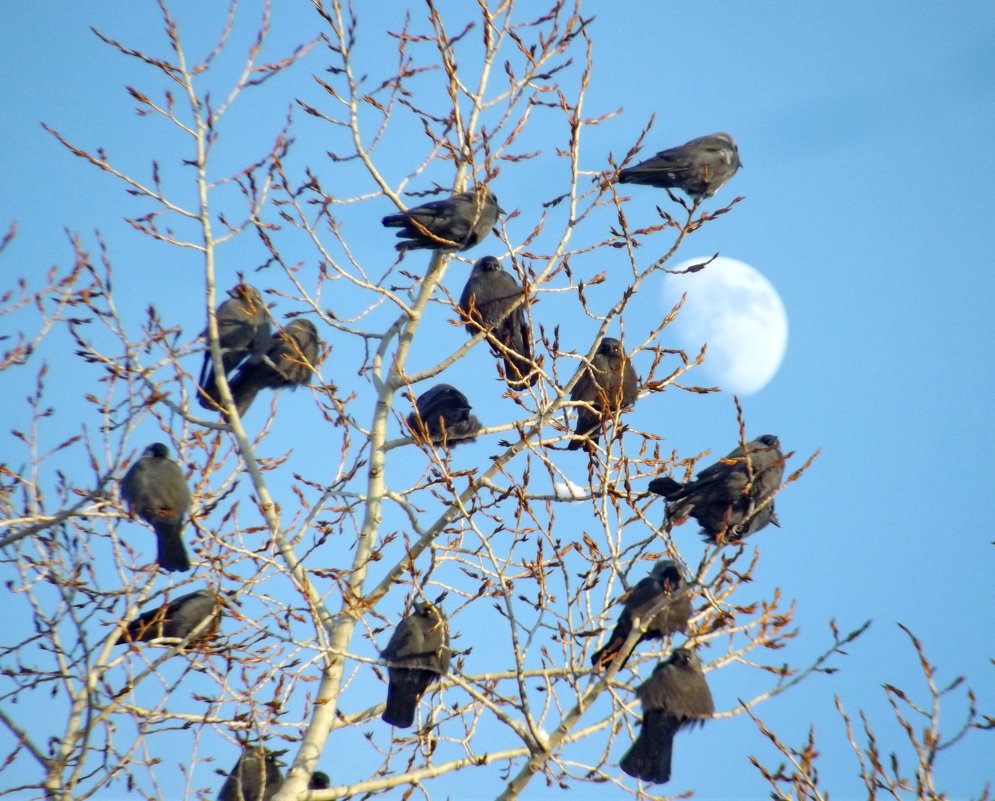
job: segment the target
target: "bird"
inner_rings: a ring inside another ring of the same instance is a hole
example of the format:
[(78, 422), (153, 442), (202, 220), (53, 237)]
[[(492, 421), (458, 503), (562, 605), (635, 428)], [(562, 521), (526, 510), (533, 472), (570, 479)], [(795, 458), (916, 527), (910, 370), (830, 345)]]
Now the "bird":
[[(660, 560), (654, 565), (649, 575), (639, 581), (630, 591), (625, 601), (617, 623), (607, 643), (592, 655), (591, 662), (597, 669), (605, 668), (615, 659), (632, 631), (634, 619), (638, 618), (645, 628), (638, 642), (660, 638), (678, 632), (686, 632), (692, 610), (690, 596), (685, 589), (687, 585), (676, 563), (671, 560)], [(660, 607), (650, 620), (646, 620), (644, 616), (656, 607)], [(619, 669), (623, 668), (631, 652), (620, 661)]]
[(425, 249), (449, 251), (464, 251), (473, 247), (483, 240), (497, 223), (498, 215), (503, 212), (493, 192), (481, 185), (469, 191), (462, 192), (445, 199), (426, 203), (396, 214), (385, 216), (382, 220), (382, 226), (401, 228), (397, 235), (402, 241), (396, 243), (395, 248), (402, 252), (409, 249)]
[[(271, 330), (269, 313), (258, 290), (249, 284), (240, 283), (226, 292), (230, 297), (217, 308), (216, 315), (222, 363), (227, 378), (245, 358), (253, 354), (262, 355), (270, 344)], [(197, 397), (202, 408), (217, 408), (217, 390), (211, 353), (209, 348), (205, 354), (199, 382), (202, 392)], [(206, 339), (208, 334), (206, 328), (202, 335)]]
[(407, 728), (413, 724), (417, 704), (430, 685), (448, 671), (450, 663), (449, 637), (446, 619), (436, 606), (428, 602), (419, 602), (414, 605), (413, 612), (398, 624), (381, 656), (388, 662), (389, 679), (386, 706), (382, 716), (383, 721), (396, 727)]
[(276, 754), (260, 746), (244, 746), (240, 758), (228, 776), (217, 797), (217, 801), (270, 801), (280, 788), (284, 778), (280, 769), (280, 763)]
[[(184, 595), (169, 603), (144, 612), (128, 624), (125, 632), (120, 635), (114, 644), (121, 644), (131, 642), (146, 642), (162, 637), (181, 639), (186, 637), (205, 620), (213, 615), (220, 619), (221, 609), (214, 594), (207, 590), (200, 590)], [(202, 638), (210, 635), (217, 624), (217, 620), (212, 624), (201, 631), (198, 637)]]
[(449, 384), (437, 384), (418, 397), (415, 403), (415, 410), (408, 415), (407, 423), (418, 439), (424, 438), (426, 434), (430, 441), (447, 445), (473, 441), (481, 427), (478, 419), (471, 412), (472, 407), (464, 394)]
[(752, 469), (752, 483), (747, 468), (747, 458), (741, 445), (724, 458), (699, 472), (695, 480), (682, 484), (665, 475), (650, 481), (649, 490), (668, 499), (666, 518), (671, 525), (678, 525), (693, 516), (701, 527), (702, 536), (712, 544), (739, 541), (760, 530), (770, 523), (779, 526), (774, 508), (773, 493), (781, 484), (785, 463), (779, 440), (775, 435), (765, 434), (747, 444), (748, 459)]
[(625, 356), (620, 341), (610, 337), (603, 337), (595, 354), (574, 386), (571, 395), (571, 400), (586, 402), (595, 408), (578, 407), (578, 416), (575, 432), (577, 439), (572, 439), (567, 446), (567, 450), (577, 450), (590, 441), (596, 444), (599, 440), (602, 417), (630, 407), (635, 404), (638, 394), (638, 379), (629, 359)]
[(505, 380), (509, 387), (516, 390), (535, 385), (538, 380), (538, 373), (533, 362), (532, 334), (526, 317), (524, 301), (512, 310), (513, 305), (522, 298), (524, 291), (511, 274), (503, 270), (495, 256), (485, 256), (474, 264), (458, 304), (459, 311), (468, 321), (464, 327), (471, 338), (483, 330), (507, 350), (495, 350), (495, 354), (505, 361)]
[(192, 568), (181, 538), (184, 522), (190, 503), (190, 492), (179, 465), (170, 459), (168, 447), (162, 443), (154, 443), (145, 449), (142, 455), (128, 470), (121, 482), (121, 496), (128, 503), (130, 514), (136, 514), (154, 527), (157, 538), (157, 562), (165, 571), (186, 571)]
[(670, 189), (681, 189), (694, 200), (708, 199), (734, 175), (741, 166), (737, 144), (730, 134), (719, 132), (693, 139), (682, 145), (661, 151), (651, 158), (620, 171), (618, 181), (622, 183), (635, 183)]
[(276, 389), (306, 385), (314, 372), (323, 343), (313, 322), (298, 318), (289, 323), (286, 328), (273, 334), (264, 353), (251, 355), (228, 382), (239, 415), (244, 416), (260, 390), (266, 388)]
[(636, 693), (642, 704), (643, 717), (639, 734), (620, 762), (621, 769), (628, 775), (653, 783), (664, 783), (670, 779), (673, 738), (680, 729), (703, 723), (714, 714), (714, 703), (697, 655), (693, 651), (681, 648), (673, 651), (669, 659), (658, 664), (649, 679), (637, 688)]
[(321, 771), (315, 771), (309, 780), (308, 789), (312, 790), (319, 789), (328, 789), (330, 786), (330, 779), (328, 775)]

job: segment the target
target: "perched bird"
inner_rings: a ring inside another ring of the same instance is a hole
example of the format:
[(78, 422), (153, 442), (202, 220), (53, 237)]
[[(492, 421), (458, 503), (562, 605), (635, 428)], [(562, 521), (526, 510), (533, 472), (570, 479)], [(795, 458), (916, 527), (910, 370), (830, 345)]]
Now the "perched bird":
[(446, 444), (454, 444), (473, 441), (481, 426), (478, 419), (470, 413), (472, 408), (464, 394), (449, 384), (438, 384), (419, 396), (415, 402), (415, 411), (411, 412), (406, 421), (419, 440), (426, 435), (431, 442)]
[(330, 786), (330, 779), (328, 775), (321, 771), (315, 771), (312, 775), (309, 781), (308, 789), (312, 790), (319, 789), (328, 789)]
[(629, 775), (648, 782), (663, 783), (669, 780), (671, 773), (671, 761), (674, 736), (680, 729), (702, 723), (714, 714), (714, 704), (698, 658), (694, 652), (686, 649), (675, 649), (668, 660), (658, 664), (650, 678), (636, 689), (636, 693), (642, 704), (643, 718), (639, 734), (620, 762), (621, 769)]
[[(632, 631), (634, 618), (638, 618), (646, 627), (638, 642), (660, 638), (678, 632), (685, 632), (692, 613), (690, 595), (684, 589), (687, 585), (677, 565), (671, 560), (662, 560), (657, 562), (648, 576), (640, 580), (630, 591), (625, 601), (617, 623), (607, 643), (590, 658), (596, 669), (606, 668), (617, 656)], [(663, 602), (667, 602), (647, 621), (643, 617)], [(631, 651), (623, 659), (619, 667), (623, 667), (631, 655)]]
[(318, 359), (323, 342), (319, 339), (315, 325), (310, 320), (298, 318), (289, 323), (286, 328), (272, 335), (265, 353), (253, 355), (244, 362), (228, 383), (240, 417), (246, 413), (260, 390), (264, 388), (278, 389), (282, 387), (295, 387), (308, 384)]
[(697, 200), (709, 198), (736, 173), (741, 166), (736, 142), (728, 133), (720, 132), (693, 139), (682, 145), (661, 151), (651, 158), (631, 167), (623, 169), (619, 175), (619, 182), (651, 185), (656, 187), (681, 189), (692, 198)]
[(121, 495), (128, 505), (131, 514), (137, 514), (154, 528), (157, 536), (158, 548), (157, 562), (165, 571), (185, 571), (192, 568), (181, 538), (185, 517), (190, 504), (190, 493), (180, 467), (170, 459), (168, 447), (161, 443), (154, 443), (146, 448), (142, 455), (130, 468), (121, 481)]
[(397, 235), (402, 241), (395, 244), (396, 250), (423, 249), (454, 251), (464, 251), (473, 247), (483, 240), (497, 223), (498, 215), (503, 212), (494, 194), (484, 186), (477, 186), (474, 190), (458, 193), (446, 199), (429, 202), (396, 214), (385, 216), (382, 220), (383, 226), (401, 228)]
[[(218, 307), (216, 314), (222, 362), (226, 376), (230, 376), (232, 372), (249, 355), (262, 355), (270, 344), (271, 330), (269, 313), (257, 289), (248, 284), (240, 283), (228, 291), (229, 298)], [(209, 348), (205, 354), (199, 382), (202, 393), (197, 396), (201, 406), (210, 409), (218, 407), (214, 399), (218, 396), (212, 359)], [(201, 335), (207, 338), (207, 330)]]
[(512, 306), (524, 295), (523, 289), (511, 275), (502, 269), (497, 259), (486, 255), (475, 263), (459, 300), (459, 312), (470, 321), (464, 326), (471, 337), (484, 330), (507, 350), (494, 352), (505, 361), (505, 381), (512, 389), (519, 390), (536, 385), (538, 374), (533, 364), (532, 336), (525, 313), (525, 304), (521, 303), (512, 310)]
[(280, 769), (280, 764), (277, 755), (260, 746), (244, 746), (241, 756), (226, 780), (218, 796), (217, 801), (270, 801), (281, 787), (284, 778)]
[[(144, 612), (128, 624), (126, 631), (121, 634), (115, 644), (131, 642), (146, 642), (162, 637), (183, 639), (205, 620), (213, 615), (220, 619), (221, 609), (214, 594), (206, 590), (198, 590), (154, 609)], [(199, 637), (209, 636), (218, 621), (202, 630)]]
[[(621, 344), (616, 338), (604, 337), (600, 343), (598, 349), (572, 390), (571, 400), (587, 402), (594, 410), (578, 406), (578, 418), (575, 431), (576, 437), (587, 437), (595, 444), (599, 441), (602, 417), (633, 406), (638, 396), (638, 379), (630, 362), (623, 352)], [(587, 439), (572, 439), (567, 446), (567, 450), (577, 450), (587, 443)]]
[[(711, 543), (739, 541), (772, 523), (779, 526), (772, 499), (763, 508), (759, 508), (781, 484), (785, 464), (778, 437), (766, 434), (748, 443), (748, 458), (744, 453), (742, 446), (736, 448), (723, 459), (699, 472), (695, 480), (682, 484), (669, 477), (659, 477), (650, 482), (648, 490), (667, 498), (667, 520), (673, 525), (680, 524), (690, 516), (695, 518), (702, 528), (702, 536)], [(748, 460), (752, 470), (752, 483), (747, 466)]]
[(417, 704), (430, 685), (448, 671), (450, 663), (449, 638), (447, 623), (440, 610), (430, 602), (415, 603), (412, 613), (400, 622), (381, 655), (388, 663), (389, 683), (386, 706), (381, 718), (387, 723), (402, 728), (410, 727), (413, 723)]

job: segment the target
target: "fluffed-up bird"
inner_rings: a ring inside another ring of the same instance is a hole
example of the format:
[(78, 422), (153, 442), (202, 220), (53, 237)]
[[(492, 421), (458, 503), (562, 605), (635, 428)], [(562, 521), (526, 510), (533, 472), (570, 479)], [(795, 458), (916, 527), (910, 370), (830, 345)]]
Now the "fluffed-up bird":
[(473, 441), (481, 426), (478, 419), (471, 412), (472, 408), (466, 396), (450, 384), (437, 384), (418, 397), (415, 402), (415, 410), (409, 414), (407, 421), (416, 439), (423, 440), (426, 436), (430, 442), (452, 445)]
[(121, 482), (121, 496), (128, 503), (130, 514), (136, 514), (152, 526), (157, 535), (157, 562), (165, 571), (185, 571), (192, 568), (181, 537), (190, 502), (190, 493), (180, 466), (170, 459), (168, 447), (161, 443), (154, 443), (146, 448), (142, 455), (128, 470)]
[(633, 406), (638, 396), (638, 379), (631, 363), (624, 353), (620, 341), (610, 337), (603, 337), (590, 363), (584, 369), (571, 394), (571, 400), (587, 402), (594, 410), (579, 405), (575, 434), (577, 438), (571, 440), (567, 446), (567, 450), (576, 450), (584, 446), (588, 440), (596, 444), (599, 440), (602, 424), (602, 419)]
[(221, 615), (221, 607), (215, 595), (207, 590), (199, 590), (180, 597), (169, 603), (144, 612), (127, 624), (127, 629), (119, 637), (115, 644), (131, 642), (145, 642), (164, 637), (182, 639), (186, 637), (204, 621), (215, 614), (217, 620), (200, 631), (199, 638), (209, 637), (213, 632)]
[(504, 360), (506, 382), (513, 391), (536, 385), (538, 374), (533, 359), (532, 333), (527, 320), (525, 302), (513, 307), (524, 295), (523, 289), (511, 274), (503, 270), (495, 256), (485, 256), (475, 263), (459, 300), (459, 312), (470, 321), (464, 326), (471, 337), (483, 330), (506, 350), (492, 348), (497, 356)]
[(692, 516), (700, 523), (702, 536), (711, 543), (733, 542), (741, 540), (772, 523), (778, 525), (772, 495), (781, 484), (785, 462), (778, 437), (767, 434), (747, 443), (747, 454), (740, 445), (723, 459), (699, 472), (694, 480), (684, 484), (666, 476), (650, 481), (649, 490), (667, 498), (667, 521), (672, 525), (677, 525)]
[[(223, 368), (227, 378), (250, 355), (262, 355), (270, 344), (271, 329), (269, 312), (257, 289), (247, 283), (240, 283), (228, 291), (229, 298), (217, 308), (216, 315)], [(205, 354), (199, 382), (202, 393), (198, 394), (198, 401), (202, 407), (210, 409), (218, 408), (215, 400), (218, 396), (212, 359), (209, 347)], [(206, 328), (202, 335), (207, 340)]]
[(445, 199), (429, 202), (382, 218), (382, 226), (402, 228), (396, 235), (402, 240), (394, 245), (397, 250), (424, 249), (454, 251), (465, 251), (475, 246), (485, 238), (496, 224), (499, 214), (503, 212), (494, 194), (484, 186), (480, 185), (471, 190), (459, 193)]
[[(661, 638), (677, 632), (685, 632), (692, 612), (690, 595), (685, 589), (687, 585), (676, 563), (671, 560), (660, 560), (654, 566), (648, 576), (640, 580), (631, 590), (626, 598), (617, 623), (607, 643), (592, 655), (591, 662), (596, 669), (606, 669), (621, 651), (632, 630), (636, 618), (646, 627), (638, 642)], [(644, 618), (656, 607), (660, 607), (648, 621)], [(623, 658), (619, 668), (623, 667), (628, 660), (631, 652)]]
[(277, 755), (260, 746), (245, 746), (239, 759), (219, 792), (217, 801), (270, 801), (280, 788), (284, 780)]
[(417, 704), (429, 687), (448, 671), (450, 663), (448, 624), (438, 607), (428, 602), (415, 603), (412, 613), (399, 623), (381, 656), (388, 662), (389, 683), (386, 706), (381, 719), (394, 726), (406, 729), (413, 724)]
[(688, 649), (675, 649), (668, 660), (658, 664), (650, 678), (636, 689), (636, 693), (642, 704), (643, 716), (639, 734), (620, 762), (621, 769), (628, 775), (653, 783), (664, 783), (670, 779), (674, 735), (681, 729), (702, 723), (714, 714), (714, 703), (697, 655)]
[(671, 189), (681, 189), (693, 199), (708, 199), (734, 175), (741, 166), (737, 144), (730, 134), (719, 132), (693, 139), (682, 145), (661, 151), (651, 158), (619, 172), (619, 182), (642, 184)]
[(328, 789), (330, 786), (330, 779), (328, 775), (322, 771), (315, 771), (312, 775), (309, 781), (308, 788), (312, 790), (317, 789)]

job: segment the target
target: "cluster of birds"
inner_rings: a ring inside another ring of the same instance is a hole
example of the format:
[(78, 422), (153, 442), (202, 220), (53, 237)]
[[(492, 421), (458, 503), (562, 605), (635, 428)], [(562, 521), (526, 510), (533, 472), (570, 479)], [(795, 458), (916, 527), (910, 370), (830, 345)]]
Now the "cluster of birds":
[[(239, 416), (246, 412), (261, 389), (306, 385), (324, 345), (311, 321), (299, 318), (272, 334), (270, 313), (256, 288), (240, 282), (216, 311), (219, 361), (207, 350), (199, 380), (199, 404), (226, 414), (215, 369), (221, 366)], [(666, 475), (650, 481), (649, 490), (666, 498), (666, 527), (695, 518), (706, 541), (718, 545), (739, 541), (776, 521), (773, 498), (782, 481), (785, 461), (777, 436), (763, 435), (700, 471), (694, 479), (682, 483)], [(636, 691), (644, 712), (639, 735), (620, 762), (622, 770), (647, 782), (669, 781), (673, 738), (677, 731), (711, 717), (715, 707), (697, 655), (687, 648), (677, 648)], [(536, 384), (540, 373), (525, 312), (526, 292), (492, 255), (476, 261), (457, 304), (469, 336), (484, 336), (501, 363), (499, 373), (512, 390), (521, 391)], [(429, 687), (450, 669), (449, 623), (439, 605), (445, 593), (434, 602), (421, 601), (398, 624), (381, 655), (388, 665), (388, 689), (383, 721), (400, 728), (413, 726), (417, 705)], [(595, 670), (621, 669), (638, 643), (686, 631), (691, 614), (690, 587), (674, 561), (662, 560), (625, 595), (619, 619), (606, 644), (591, 656)], [(122, 479), (121, 493), (130, 510), (153, 526), (158, 539), (158, 563), (165, 571), (185, 571), (192, 567), (180, 536), (191, 498), (183, 474), (163, 443), (153, 443)], [(383, 226), (400, 228), (397, 249), (467, 250), (485, 239), (503, 212), (490, 189), (481, 187), (382, 218)], [(619, 172), (618, 181), (684, 190), (696, 203), (713, 195), (740, 167), (737, 145), (729, 134), (716, 133), (690, 141)], [(608, 418), (635, 405), (639, 380), (618, 339), (604, 336), (573, 387), (570, 399), (578, 403), (577, 424), (567, 450), (593, 447)], [(118, 642), (145, 642), (164, 637), (181, 639), (211, 635), (222, 612), (218, 597), (202, 589), (147, 612), (128, 623)], [(414, 438), (448, 446), (472, 440), (482, 428), (465, 395), (450, 384), (438, 384), (417, 397), (407, 423)], [(272, 797), (282, 781), (277, 754), (248, 744), (220, 793), (219, 800)], [(316, 772), (310, 781), (313, 789), (328, 787), (328, 777)]]

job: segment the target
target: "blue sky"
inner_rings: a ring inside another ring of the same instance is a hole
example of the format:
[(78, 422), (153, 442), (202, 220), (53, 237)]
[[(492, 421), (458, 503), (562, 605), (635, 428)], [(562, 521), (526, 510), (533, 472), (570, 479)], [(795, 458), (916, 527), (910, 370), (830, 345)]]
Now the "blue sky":
[[(706, 9), (623, 2), (591, 9), (595, 67), (584, 113), (591, 117), (622, 108), (621, 117), (589, 130), (584, 153), (590, 165), (601, 165), (609, 151), (620, 159), (653, 114), (657, 115), (643, 155), (711, 131), (728, 130), (737, 138), (744, 167), (712, 203), (746, 195), (744, 203), (694, 236), (678, 258), (721, 253), (757, 267), (775, 285), (787, 308), (791, 336), (782, 369), (764, 390), (743, 400), (751, 435), (773, 431), (800, 460), (821, 447), (815, 467), (778, 500), (781, 530), (768, 529), (750, 542), (763, 552), (750, 597), (766, 597), (776, 585), (796, 601), (800, 633), (786, 656), (799, 665), (825, 648), (830, 617), (846, 630), (875, 621), (830, 676), (819, 676), (756, 711), (784, 740), (798, 745), (815, 724), (824, 786), (839, 798), (863, 795), (832, 699), (838, 694), (850, 712), (865, 709), (889, 750), (901, 741), (880, 686), (889, 682), (926, 701), (916, 658), (898, 622), (920, 636), (943, 684), (963, 674), (988, 713), (995, 709), (991, 637), (995, 616), (989, 454), (993, 452), (992, 275), (995, 93), (995, 10), (987, 3), (933, 4), (710, 4)], [(117, 302), (126, 320), (137, 326), (151, 302), (192, 336), (204, 325), (197, 260), (141, 238), (122, 221), (139, 208), (119, 185), (63, 150), (39, 125), (45, 121), (85, 148), (105, 147), (120, 164), (146, 177), (151, 156), (176, 144), (163, 128), (136, 116), (124, 85), (161, 87), (147, 72), (95, 40), (90, 25), (135, 47), (164, 47), (155, 7), (41, 2), (7, 9), (0, 51), (6, 156), (0, 163), (0, 225), (16, 219), (19, 235), (3, 257), (8, 283), (72, 260), (65, 231), (78, 232), (91, 252), (99, 229), (115, 262)], [(719, 720), (677, 741), (674, 792), (695, 788), (699, 798), (762, 797), (766, 786), (745, 759), (749, 752), (772, 764), (779, 761), (748, 720)], [(671, 391), (645, 400), (630, 417), (633, 425), (655, 430), (682, 452), (729, 451), (736, 437), (735, 412), (729, 395), (693, 396)], [(309, 77), (328, 62), (319, 45), (301, 67), (267, 85), (263, 99), (238, 106), (219, 148), (234, 167), (251, 158), (280, 128), (292, 97), (322, 99)], [(938, 786), (957, 799), (979, 791), (990, 778), (991, 734), (976, 733), (937, 762)], [(503, 207), (522, 211), (510, 234), (525, 233), (557, 172), (505, 164), (495, 186)], [(64, 360), (48, 394), (57, 414), (43, 436), (50, 447), (77, 429), (80, 397), (93, 390), (93, 369)], [(273, 59), (317, 30), (307, 3), (278, 7), (270, 46)], [(330, 174), (328, 132), (299, 113), (295, 157)], [(377, 223), (391, 205), (384, 199), (367, 204), (368, 229), (357, 228), (363, 257), (390, 263), (389, 235)], [(31, 391), (40, 361), (62, 359), (68, 341), (57, 336), (26, 367), (7, 371), (6, 383), (18, 401)], [(185, 4), (175, 10), (184, 34), (205, 50), (221, 18)], [(293, 446), (297, 465), (324, 458), (323, 447), (276, 426), (273, 454)], [(223, 270), (249, 269), (263, 260), (251, 235), (224, 251)], [(654, 282), (626, 321), (627, 330), (649, 329), (661, 314)], [(347, 344), (337, 346), (322, 371), (345, 388), (356, 382)], [(468, 378), (471, 400), (488, 423), (515, 411), (509, 402), (493, 402)], [(742, 691), (720, 673), (711, 678), (718, 708), (731, 709)], [(476, 772), (473, 786), (494, 797), (503, 786), (494, 767)], [(400, 145), (385, 162), (394, 182), (414, 167)], [(292, 417), (310, 405), (306, 393), (283, 394), (279, 408)], [(637, 186), (646, 222), (666, 196)], [(693, 562), (702, 548), (687, 526), (674, 536)], [(959, 724), (964, 704), (955, 699), (942, 717), (951, 730)], [(587, 348), (588, 332), (569, 328), (568, 348)], [(17, 406), (0, 440), (13, 447), (6, 429), (26, 425)], [(249, 36), (256, 12), (239, 18), (236, 36)], [(491, 369), (480, 347), (466, 369)], [(462, 272), (452, 268), (445, 286), (458, 295)], [(527, 797), (554, 795), (537, 780)], [(388, 20), (368, 18), (371, 40)], [(144, 447), (152, 430), (137, 433), (133, 447)], [(553, 302), (540, 312), (552, 324)]]

